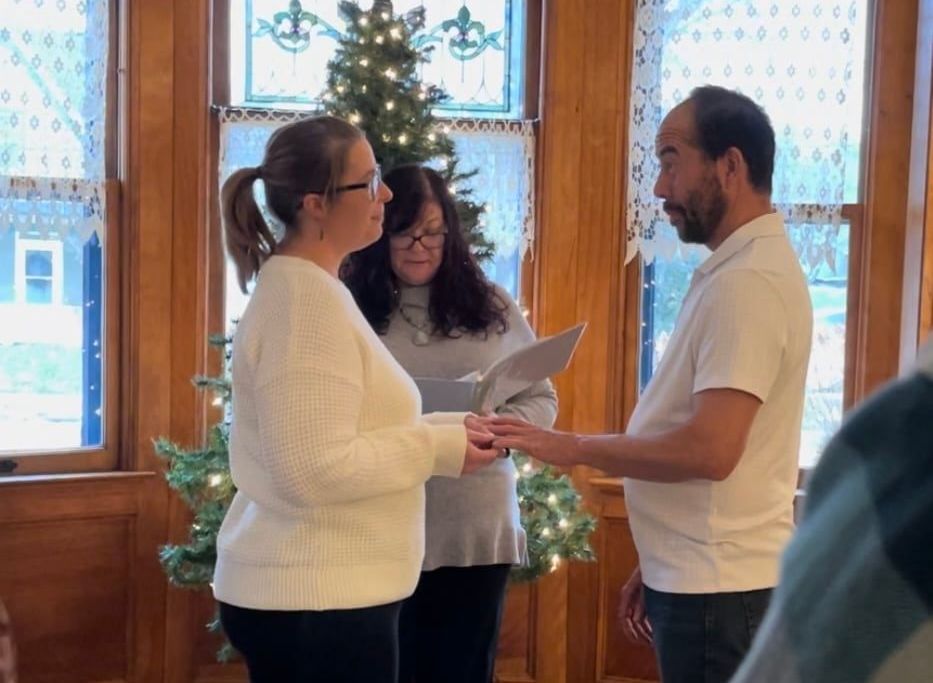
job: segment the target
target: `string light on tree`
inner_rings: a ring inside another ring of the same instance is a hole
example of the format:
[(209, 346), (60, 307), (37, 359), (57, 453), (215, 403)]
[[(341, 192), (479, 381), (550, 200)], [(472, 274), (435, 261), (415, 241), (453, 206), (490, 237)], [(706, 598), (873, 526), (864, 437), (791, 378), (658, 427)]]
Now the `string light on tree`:
[(516, 482), (522, 523), (526, 531), (528, 552), (528, 567), (513, 569), (513, 578), (517, 580), (533, 579), (556, 569), (563, 560), (593, 560), (593, 554), (587, 540), (595, 527), (595, 519), (582, 509), (580, 497), (568, 477), (549, 466), (535, 468), (528, 457), (521, 453), (513, 453), (512, 458), (521, 474)]
[(395, 13), (391, 0), (371, 0), (369, 9), (364, 9), (356, 2), (341, 0), (336, 4), (347, 29), (338, 39), (337, 48), (329, 64), (326, 90), (333, 96), (324, 102), (326, 112), (347, 120), (352, 112), (359, 112), (364, 118), (362, 124), (377, 160), (386, 172), (401, 164), (422, 163), (437, 168), (444, 178), (460, 187), (456, 197), (457, 211), (467, 242), (478, 260), (482, 262), (494, 254), (493, 246), (478, 223), (484, 209), (475, 202), (469, 186), (463, 182), (472, 173), (459, 170), (454, 144), (449, 136), (451, 125), (443, 132), (433, 112), (449, 97), (442, 89), (421, 81), (422, 66), (430, 57), (431, 44), (417, 43), (413, 37), (424, 33), (425, 7), (417, 7), (400, 15)]
[[(164, 545), (159, 551), (160, 562), (169, 580), (173, 585), (206, 590), (212, 578), (216, 556), (216, 536), (235, 491), (229, 476), (228, 448), (229, 425), (222, 416), (210, 429), (204, 445), (197, 448), (187, 449), (164, 438), (156, 439), (155, 451), (167, 464), (166, 477), (169, 487), (177, 493), (191, 511), (193, 518), (186, 543)], [(214, 396), (213, 405), (220, 404), (218, 414), (226, 416), (231, 394), (228, 370), (230, 338), (216, 335), (210, 338), (210, 344), (223, 352), (226, 372), (220, 377), (194, 377), (194, 383), (199, 390), (212, 392)], [(218, 653), (218, 658), (224, 661), (234, 653), (228, 645), (224, 645)], [(213, 631), (220, 631), (219, 621), (215, 618), (209, 628)]]

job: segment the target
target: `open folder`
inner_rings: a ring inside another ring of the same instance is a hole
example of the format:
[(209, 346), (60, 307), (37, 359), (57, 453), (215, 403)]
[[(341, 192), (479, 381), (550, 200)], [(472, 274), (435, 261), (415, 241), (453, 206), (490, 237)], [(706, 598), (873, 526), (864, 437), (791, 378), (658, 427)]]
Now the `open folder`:
[(419, 377), (414, 378), (422, 396), (422, 409), (424, 413), (443, 411), (463, 412), (469, 411), (481, 414), (495, 410), (519, 393), (534, 384), (559, 373), (567, 368), (587, 323), (581, 323), (558, 334), (539, 339), (503, 357), (481, 372), (475, 372), (458, 379), (446, 379)]

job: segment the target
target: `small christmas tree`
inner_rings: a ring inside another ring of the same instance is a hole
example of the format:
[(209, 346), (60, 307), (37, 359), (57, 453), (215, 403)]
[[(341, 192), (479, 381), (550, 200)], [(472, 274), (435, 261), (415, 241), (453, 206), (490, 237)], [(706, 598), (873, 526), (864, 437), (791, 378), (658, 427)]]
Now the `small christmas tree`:
[[(203, 448), (187, 449), (164, 438), (157, 439), (154, 444), (155, 452), (167, 462), (166, 478), (170, 487), (176, 491), (192, 512), (188, 542), (181, 544), (167, 544), (160, 549), (159, 558), (167, 577), (173, 585), (187, 588), (202, 589), (210, 587), (217, 558), (216, 541), (220, 526), (235, 493), (235, 488), (230, 476), (228, 454), (229, 432), (229, 404), (231, 396), (229, 369), (231, 338), (220, 335), (210, 336), (209, 343), (223, 353), (225, 371), (221, 377), (196, 376), (192, 381), (199, 390), (213, 392), (214, 404), (222, 409), (223, 419), (211, 427), (206, 444)], [(218, 652), (218, 661), (226, 661), (234, 654), (231, 646), (225, 641)], [(221, 632), (218, 614), (207, 627), (213, 632)]]
[(328, 112), (352, 122), (365, 131), (378, 161), (386, 172), (401, 164), (414, 163), (435, 165), (455, 194), (457, 209), (464, 235), (479, 260), (493, 256), (493, 246), (483, 235), (481, 227), (483, 207), (471, 200), (467, 182), (476, 172), (463, 173), (459, 169), (454, 144), (432, 113), (432, 109), (449, 97), (437, 86), (421, 83), (418, 66), (429, 59), (433, 46), (420, 44), (416, 35), (424, 26), (424, 7), (416, 8), (402, 17), (396, 17), (390, 0), (375, 0), (370, 11), (365, 11), (353, 2), (343, 1), (338, 5), (347, 25), (334, 57), (329, 64), (327, 87), (323, 97)]

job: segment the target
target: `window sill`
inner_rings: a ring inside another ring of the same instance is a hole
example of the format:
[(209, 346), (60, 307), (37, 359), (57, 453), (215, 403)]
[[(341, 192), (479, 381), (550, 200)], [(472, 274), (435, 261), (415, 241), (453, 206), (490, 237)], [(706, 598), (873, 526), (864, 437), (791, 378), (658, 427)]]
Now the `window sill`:
[[(6, 451), (0, 451), (0, 461), (1, 466), (0, 482), (8, 479), (42, 475), (110, 473), (117, 468), (117, 459), (115, 450), (104, 448), (89, 448), (48, 452)], [(11, 461), (16, 464), (14, 469), (9, 469)]]
[(17, 485), (18, 486), (27, 485), (57, 483), (84, 483), (129, 481), (146, 479), (156, 476), (156, 472), (149, 471), (135, 472), (109, 471), (111, 472), (54, 473), (0, 476), (0, 487)]

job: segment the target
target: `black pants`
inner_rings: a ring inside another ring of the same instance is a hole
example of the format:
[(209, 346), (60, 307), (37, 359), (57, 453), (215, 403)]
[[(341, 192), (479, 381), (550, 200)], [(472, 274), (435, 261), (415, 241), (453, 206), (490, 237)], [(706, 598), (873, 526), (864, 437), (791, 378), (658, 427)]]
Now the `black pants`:
[(491, 683), (499, 631), (510, 568), (508, 564), (470, 567), (445, 567), (422, 573), (415, 593), (403, 603), (400, 624), (400, 683)]
[(772, 593), (771, 589), (715, 594), (676, 594), (659, 592), (645, 587), (645, 603), (648, 620), (652, 628), (655, 650), (661, 674), (662, 683), (728, 683), (747, 652), (764, 616)]
[(398, 623), (401, 601), (369, 608), (325, 611), (274, 611), (248, 609), (220, 603), (220, 615), (224, 630), (231, 643), (245, 659), (252, 683), (396, 683), (398, 666)]

